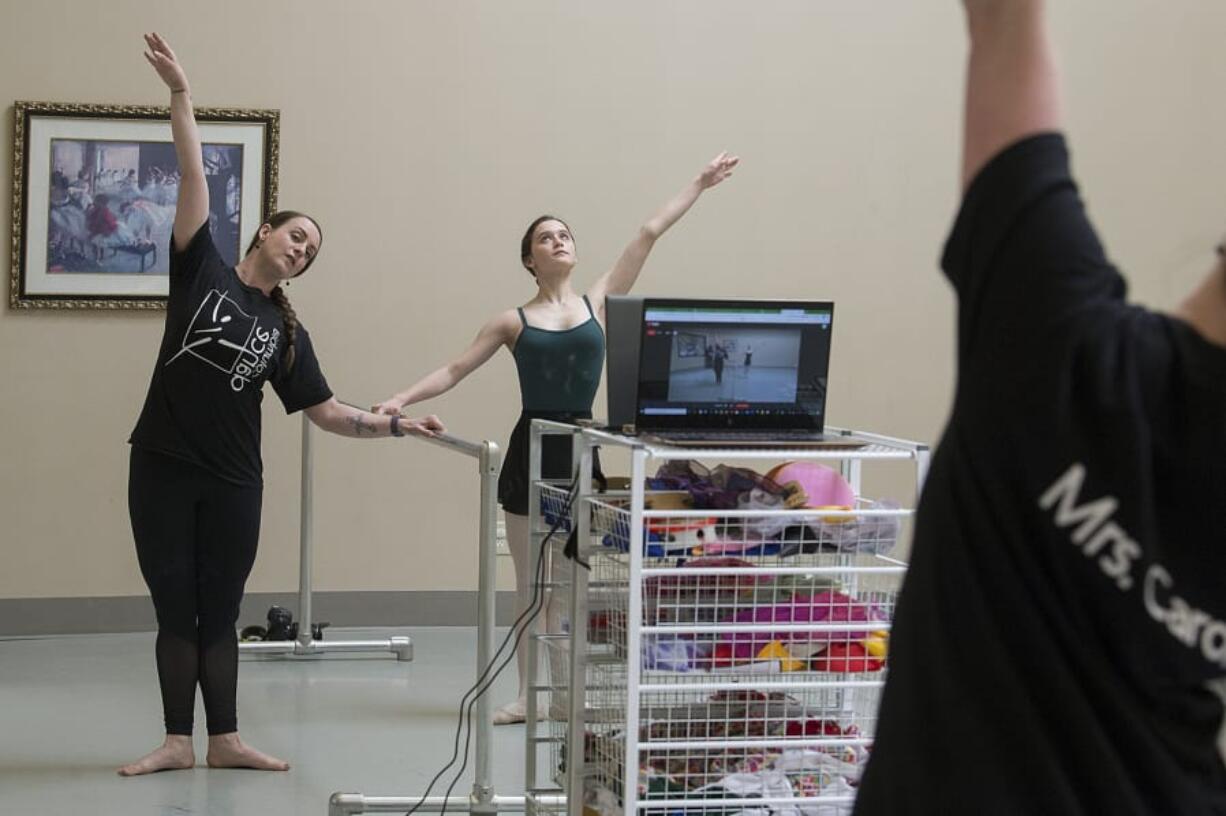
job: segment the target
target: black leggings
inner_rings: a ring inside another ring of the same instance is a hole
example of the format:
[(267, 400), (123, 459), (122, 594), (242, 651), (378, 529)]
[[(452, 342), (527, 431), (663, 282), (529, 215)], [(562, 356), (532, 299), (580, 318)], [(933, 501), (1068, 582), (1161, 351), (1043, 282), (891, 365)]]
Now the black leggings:
[(129, 510), (141, 572), (150, 590), (158, 621), (156, 656), (167, 734), (192, 734), (196, 684), (201, 688), (210, 736), (237, 731), (236, 701), (238, 649), (235, 627), (245, 582), (255, 559), (260, 525), (262, 486), (235, 486), (186, 461), (133, 447), (130, 456)]

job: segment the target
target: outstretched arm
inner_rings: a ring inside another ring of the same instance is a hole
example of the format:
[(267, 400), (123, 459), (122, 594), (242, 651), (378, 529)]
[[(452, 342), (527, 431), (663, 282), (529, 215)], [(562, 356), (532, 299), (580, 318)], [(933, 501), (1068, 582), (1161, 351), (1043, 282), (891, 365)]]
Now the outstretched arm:
[(470, 346), (458, 357), (446, 365), (435, 370), (404, 390), (372, 407), (372, 412), (384, 414), (399, 414), (405, 406), (426, 400), (446, 392), (483, 364), (503, 345), (510, 345), (517, 335), (520, 322), (515, 310), (509, 310), (492, 319), (483, 326)]
[(603, 309), (605, 296), (625, 294), (633, 287), (656, 240), (689, 210), (703, 191), (718, 184), (730, 176), (740, 159), (723, 152), (706, 165), (699, 174), (645, 223), (640, 228), (636, 236), (626, 247), (612, 269), (596, 281), (587, 294), (595, 309)]
[(1007, 146), (1027, 136), (1061, 128), (1060, 101), (1056, 70), (1045, 22), (1045, 0), (964, 0), (971, 43), (967, 79), (961, 180), (963, 192), (986, 163)]
[(170, 90), (171, 126), (173, 139), (181, 176), (173, 230), (174, 243), (177, 249), (185, 248), (193, 236), (207, 219), (209, 212), (209, 196), (204, 174), (200, 135), (194, 116), (189, 85), (185, 72), (167, 43), (160, 35), (154, 33), (143, 35), (148, 49), (144, 55)]
[(326, 431), (353, 438), (372, 438), (405, 435), (432, 437), (445, 432), (444, 424), (435, 416), (431, 415), (418, 419), (401, 419), (391, 416), (383, 416), (341, 403), (333, 397), (305, 410), (307, 415), (316, 426)]

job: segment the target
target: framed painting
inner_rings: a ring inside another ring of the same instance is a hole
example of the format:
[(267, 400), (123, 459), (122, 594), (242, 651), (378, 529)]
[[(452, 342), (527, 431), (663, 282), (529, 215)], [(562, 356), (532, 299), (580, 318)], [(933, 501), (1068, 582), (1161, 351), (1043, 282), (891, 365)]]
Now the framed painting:
[[(163, 309), (168, 292), (169, 250), (180, 174), (171, 135), (168, 107), (19, 102), (15, 103), (12, 208), (12, 251), (10, 305), (15, 309)], [(279, 111), (203, 108), (195, 110), (202, 141), (202, 156), (210, 197), (210, 226), (215, 244), (228, 264), (237, 263), (244, 245), (276, 207), (279, 140)]]

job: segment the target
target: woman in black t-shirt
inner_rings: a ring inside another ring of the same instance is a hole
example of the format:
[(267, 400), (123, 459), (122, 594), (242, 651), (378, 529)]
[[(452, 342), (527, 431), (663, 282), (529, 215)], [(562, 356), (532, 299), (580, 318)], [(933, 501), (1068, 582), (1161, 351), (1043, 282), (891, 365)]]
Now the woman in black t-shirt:
[(1128, 301), (1125, 280), (1107, 257), (1073, 178), (1043, 0), (964, 0), (971, 43), (968, 59), (962, 161), (963, 200), (941, 264), (958, 297), (956, 386), (952, 413), (932, 459), (915, 519), (912, 551), (890, 636), (889, 665), (870, 757), (858, 789), (855, 816), (998, 814), (1059, 814), (1063, 816), (1196, 816), (1226, 813), (1226, 768), (1217, 745), (1224, 709), (1215, 687), (1226, 678), (1226, 547), (1226, 263), (1219, 260), (1176, 312), (1167, 315)]
[(289, 764), (245, 745), (237, 734), (236, 693), (238, 651), (235, 624), (245, 582), (255, 557), (261, 509), (260, 407), (263, 383), (270, 382), (288, 412), (302, 410), (322, 429), (352, 437), (434, 435), (444, 429), (435, 417), (406, 421), (342, 406), (331, 394), (306, 333), (279, 284), (305, 272), (322, 242), (318, 224), (308, 216), (288, 211), (275, 214), (262, 224), (237, 267), (227, 266), (215, 246), (209, 228), (209, 195), (186, 75), (164, 39), (146, 34), (147, 58), (171, 91), (171, 126), (181, 174), (170, 256), (170, 286), (164, 334), (146, 400), (131, 440), (129, 507), (139, 562), (158, 616), (156, 656), (166, 729), (165, 743), (148, 755), (118, 770), (128, 776), (195, 765), (192, 737), (195, 688), (199, 683), (208, 718), (208, 766), (285, 770)]

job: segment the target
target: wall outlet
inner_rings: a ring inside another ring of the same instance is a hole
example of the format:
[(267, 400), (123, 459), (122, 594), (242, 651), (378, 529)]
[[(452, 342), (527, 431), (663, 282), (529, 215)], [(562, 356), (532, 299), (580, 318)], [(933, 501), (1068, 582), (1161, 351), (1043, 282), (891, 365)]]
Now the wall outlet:
[(500, 513), (497, 523), (496, 534), (496, 553), (500, 556), (510, 556), (510, 551), (507, 544), (505, 520)]

